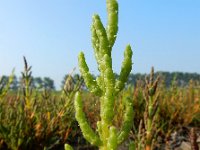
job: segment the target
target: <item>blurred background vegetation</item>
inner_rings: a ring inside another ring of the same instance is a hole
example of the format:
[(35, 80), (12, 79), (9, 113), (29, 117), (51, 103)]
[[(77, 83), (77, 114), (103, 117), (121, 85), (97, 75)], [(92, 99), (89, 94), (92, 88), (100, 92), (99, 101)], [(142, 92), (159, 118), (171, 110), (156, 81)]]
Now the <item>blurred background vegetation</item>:
[[(61, 90), (55, 90), (54, 81), (47, 77), (43, 78), (37, 77), (32, 77), (31, 67), (27, 63), (24, 57), (25, 66), (21, 77), (17, 78), (13, 73), (9, 76), (2, 76), (0, 82), (0, 149), (4, 150), (8, 149), (15, 150), (35, 149), (37, 150), (44, 149), (48, 150), (59, 149), (63, 149), (66, 142), (77, 149), (95, 149), (95, 147), (91, 147), (84, 139), (74, 116), (74, 107), (73, 103), (75, 93), (80, 90), (82, 94), (84, 103), (84, 110), (91, 125), (95, 130), (96, 126), (96, 123), (99, 119), (99, 98), (87, 91), (83, 80), (80, 75), (71, 73), (65, 76), (61, 85)], [(168, 143), (170, 137), (173, 132), (184, 128), (193, 127), (200, 128), (200, 74), (193, 74), (177, 72), (172, 73), (166, 72), (156, 72), (152, 78), (159, 78), (155, 92), (157, 105), (156, 106), (156, 122), (153, 122), (156, 127), (154, 133), (152, 145), (154, 148), (159, 147), (159, 139), (162, 139), (162, 143)], [(133, 100), (134, 118), (133, 126), (128, 140), (130, 141), (145, 140), (145, 135), (142, 134), (145, 129), (145, 114), (148, 103), (146, 96), (148, 84), (145, 78), (149, 74), (131, 74), (125, 89), (116, 98), (117, 102), (115, 108), (116, 114), (117, 114), (113, 121), (116, 126), (120, 128), (124, 110), (123, 99), (128, 97)]]

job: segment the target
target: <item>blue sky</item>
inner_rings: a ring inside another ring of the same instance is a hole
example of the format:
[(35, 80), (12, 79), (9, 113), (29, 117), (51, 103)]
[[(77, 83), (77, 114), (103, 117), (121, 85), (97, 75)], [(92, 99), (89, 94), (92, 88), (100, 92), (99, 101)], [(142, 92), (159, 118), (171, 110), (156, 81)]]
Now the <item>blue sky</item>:
[[(0, 75), (4, 74), (9, 75), (14, 67), (15, 72), (18, 76), (23, 69), (23, 56), (26, 56), (29, 63), (33, 68), (33, 76), (48, 76), (55, 80), (58, 88), (64, 75), (68, 73), (76, 66), (78, 73), (77, 56), (80, 51), (84, 51), (89, 66), (92, 73), (97, 74), (96, 63), (93, 54), (93, 50), (91, 44), (90, 28), (93, 14), (98, 13), (101, 17), (104, 24), (106, 24), (106, 11), (105, 0), (61, 0), (57, 1), (53, 0), (9, 0), (0, 0)], [(123, 59), (123, 51), (127, 44), (131, 44), (133, 51), (133, 73), (139, 72), (144, 73), (148, 72), (153, 65), (156, 71), (172, 71), (195, 72), (200, 73), (200, 0), (123, 0), (119, 0), (119, 30), (117, 39), (112, 53), (113, 57), (113, 70), (118, 73)]]

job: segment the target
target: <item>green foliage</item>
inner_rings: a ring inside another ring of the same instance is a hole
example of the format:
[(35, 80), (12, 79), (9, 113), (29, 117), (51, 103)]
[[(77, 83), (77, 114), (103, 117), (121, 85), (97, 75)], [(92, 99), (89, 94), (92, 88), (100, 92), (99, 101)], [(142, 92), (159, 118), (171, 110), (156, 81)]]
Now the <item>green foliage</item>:
[(108, 19), (107, 27), (105, 29), (99, 16), (96, 13), (93, 17), (93, 21), (91, 30), (92, 32), (92, 43), (94, 50), (95, 56), (100, 74), (95, 80), (90, 72), (85, 59), (83, 52), (80, 53), (78, 58), (80, 71), (84, 79), (86, 85), (91, 92), (96, 95), (100, 96), (100, 116), (101, 120), (97, 122), (97, 130), (98, 134), (92, 129), (84, 113), (83, 108), (83, 104), (79, 91), (76, 95), (75, 101), (76, 117), (84, 136), (90, 143), (99, 147), (104, 150), (111, 149), (116, 149), (118, 145), (122, 143), (126, 139), (131, 128), (133, 118), (132, 101), (127, 99), (124, 103), (126, 107), (123, 118), (124, 124), (120, 131), (113, 125), (115, 99), (119, 92), (125, 87), (125, 83), (132, 68), (132, 51), (130, 45), (127, 46), (124, 53), (124, 60), (122, 64), (120, 75), (118, 79), (116, 79), (112, 69), (112, 61), (111, 52), (117, 36), (118, 26), (118, 4), (116, 0), (107, 0), (106, 3), (107, 7)]
[(65, 143), (65, 147), (64, 145), (65, 150), (73, 150), (73, 149), (70, 145), (66, 144)]

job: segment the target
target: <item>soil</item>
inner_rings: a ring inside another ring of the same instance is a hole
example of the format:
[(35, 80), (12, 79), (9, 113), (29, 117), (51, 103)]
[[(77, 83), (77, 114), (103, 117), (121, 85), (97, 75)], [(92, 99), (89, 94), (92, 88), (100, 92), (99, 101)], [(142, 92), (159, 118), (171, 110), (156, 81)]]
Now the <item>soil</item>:
[[(160, 139), (160, 141), (158, 141), (158, 146), (153, 150), (200, 150), (200, 127), (195, 127), (196, 142), (198, 146), (198, 148), (196, 149), (192, 149), (191, 146), (191, 136), (190, 132), (192, 128), (193, 127), (188, 127), (186, 128), (180, 129), (180, 130), (173, 133), (171, 135), (170, 139), (166, 142), (163, 141), (163, 139)], [(130, 142), (125, 142), (120, 146), (118, 150), (128, 150), (128, 143)]]

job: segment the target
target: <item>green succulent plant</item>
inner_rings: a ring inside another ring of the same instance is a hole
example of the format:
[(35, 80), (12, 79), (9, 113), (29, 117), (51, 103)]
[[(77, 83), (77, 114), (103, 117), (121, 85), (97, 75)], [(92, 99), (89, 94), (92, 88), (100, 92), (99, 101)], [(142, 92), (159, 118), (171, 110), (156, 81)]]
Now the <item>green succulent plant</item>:
[(106, 0), (108, 19), (107, 27), (105, 28), (98, 14), (94, 15), (91, 29), (92, 35), (92, 43), (94, 50), (94, 52), (100, 74), (95, 80), (92, 75), (89, 71), (89, 69), (85, 59), (84, 53), (82, 52), (78, 55), (79, 66), (80, 72), (84, 79), (85, 83), (88, 88), (90, 92), (100, 97), (100, 121), (97, 122), (97, 132), (93, 131), (88, 122), (85, 114), (83, 111), (83, 103), (81, 99), (81, 95), (78, 91), (75, 97), (75, 102), (76, 118), (82, 131), (84, 137), (93, 145), (97, 146), (103, 150), (107, 150), (116, 149), (118, 145), (122, 143), (128, 136), (129, 133), (132, 126), (133, 118), (133, 109), (132, 102), (129, 98), (124, 101), (126, 107), (123, 118), (123, 125), (119, 131), (113, 124), (114, 112), (114, 106), (116, 97), (120, 91), (124, 89), (127, 80), (129, 75), (132, 68), (132, 52), (130, 44), (127, 46), (124, 53), (124, 59), (122, 65), (120, 74), (119, 79), (115, 79), (114, 73), (112, 69), (112, 59), (111, 52), (117, 36), (118, 28), (118, 2), (115, 0)]

